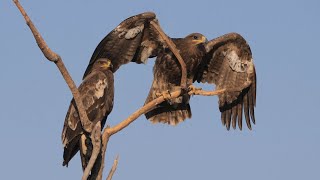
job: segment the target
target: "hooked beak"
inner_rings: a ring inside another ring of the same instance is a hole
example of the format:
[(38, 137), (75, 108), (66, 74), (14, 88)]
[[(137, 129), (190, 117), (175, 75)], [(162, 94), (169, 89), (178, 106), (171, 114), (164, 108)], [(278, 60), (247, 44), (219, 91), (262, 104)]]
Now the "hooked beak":
[(205, 43), (208, 42), (207, 38), (204, 36), (202, 36), (201, 39), (197, 39), (192, 41), (196, 43), (195, 44)]

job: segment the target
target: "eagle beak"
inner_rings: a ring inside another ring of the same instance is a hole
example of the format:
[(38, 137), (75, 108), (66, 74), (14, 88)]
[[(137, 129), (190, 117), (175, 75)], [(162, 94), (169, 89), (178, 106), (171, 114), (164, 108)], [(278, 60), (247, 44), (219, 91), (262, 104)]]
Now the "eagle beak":
[(205, 36), (201, 36), (201, 39), (193, 40), (196, 44), (204, 43), (208, 42), (207, 38)]
[(107, 69), (108, 68), (112, 69), (113, 67), (112, 63), (109, 61), (107, 62), (106, 62), (102, 64), (102, 68)]

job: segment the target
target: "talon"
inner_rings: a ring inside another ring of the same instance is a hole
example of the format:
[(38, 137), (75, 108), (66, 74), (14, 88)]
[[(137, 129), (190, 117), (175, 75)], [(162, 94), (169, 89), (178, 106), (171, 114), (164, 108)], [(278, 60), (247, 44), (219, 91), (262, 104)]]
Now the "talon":
[(193, 95), (194, 95), (196, 91), (201, 90), (202, 90), (202, 88), (198, 88), (193, 85), (190, 85), (188, 88), (188, 94)]
[(167, 90), (165, 91), (160, 93), (156, 93), (157, 98), (158, 97), (163, 96), (163, 98), (167, 101), (169, 101), (171, 98), (171, 94), (169, 90)]

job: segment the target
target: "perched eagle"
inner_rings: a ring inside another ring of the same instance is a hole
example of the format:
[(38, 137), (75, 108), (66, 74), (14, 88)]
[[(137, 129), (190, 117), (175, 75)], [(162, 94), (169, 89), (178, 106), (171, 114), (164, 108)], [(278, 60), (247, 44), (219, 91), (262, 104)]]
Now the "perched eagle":
[[(97, 122), (101, 122), (101, 127), (103, 127), (109, 114), (112, 110), (113, 106), (114, 92), (114, 78), (112, 70), (112, 64), (110, 60), (105, 58), (101, 58), (96, 60), (91, 69), (78, 88), (80, 93), (83, 104), (88, 116), (89, 120), (96, 124)], [(62, 133), (62, 141), (64, 146), (63, 165), (68, 165), (69, 162), (77, 152), (81, 149), (81, 157), (84, 168), (91, 156), (90, 147), (90, 142), (88, 142), (90, 135), (83, 130), (75, 102), (73, 99), (70, 104), (69, 109), (66, 116)]]
[[(248, 128), (251, 129), (250, 119), (255, 124), (254, 110), (256, 99), (256, 76), (251, 51), (249, 46), (246, 42), (243, 37), (235, 33), (230, 33), (207, 42), (205, 35), (198, 33), (193, 33), (181, 39), (172, 39), (180, 53), (186, 64), (187, 70), (187, 85), (190, 86), (195, 81), (206, 83), (215, 84), (217, 89), (229, 89), (231, 90), (219, 96), (219, 106), (221, 113), (221, 119), (223, 124), (230, 130), (230, 123), (235, 129), (237, 122), (239, 129), (242, 129), (242, 114), (244, 113)], [(154, 80), (148, 96), (146, 102), (147, 103), (158, 97), (157, 93), (165, 91), (173, 91), (176, 87), (180, 85), (181, 75), (181, 68), (176, 58), (169, 49), (165, 48), (158, 51), (158, 55), (154, 67)], [(160, 122), (175, 125), (184, 120), (191, 117), (191, 109), (189, 103), (189, 96), (185, 95), (181, 97), (168, 102), (163, 102), (147, 113), (146, 117), (154, 123)]]
[[(181, 78), (181, 67), (179, 63), (173, 54), (168, 48), (163, 48), (158, 54), (154, 67), (154, 79), (148, 96), (145, 104), (149, 102), (158, 97), (158, 93), (177, 90), (180, 86)], [(192, 85), (194, 77), (196, 73), (200, 63), (201, 59), (205, 54), (205, 50), (203, 44), (206, 40), (204, 36), (198, 33), (194, 33), (182, 38), (172, 39), (186, 64), (187, 68), (187, 84), (188, 86)], [(191, 111), (189, 103), (189, 95), (184, 95), (169, 102), (166, 101), (160, 104), (156, 107), (147, 113), (146, 112), (146, 117), (154, 123), (159, 122), (175, 125), (187, 118), (191, 118)]]

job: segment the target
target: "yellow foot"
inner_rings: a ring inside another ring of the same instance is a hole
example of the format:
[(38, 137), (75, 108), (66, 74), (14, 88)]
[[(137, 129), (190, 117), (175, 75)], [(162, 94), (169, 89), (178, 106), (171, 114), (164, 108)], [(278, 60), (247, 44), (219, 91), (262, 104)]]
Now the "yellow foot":
[(202, 90), (202, 88), (198, 88), (193, 85), (190, 85), (188, 88), (188, 94), (190, 95), (194, 95), (196, 91)]
[(167, 101), (169, 101), (171, 99), (171, 95), (169, 91), (169, 90), (159, 93), (156, 93), (157, 98), (158, 97), (163, 96), (163, 98)]

